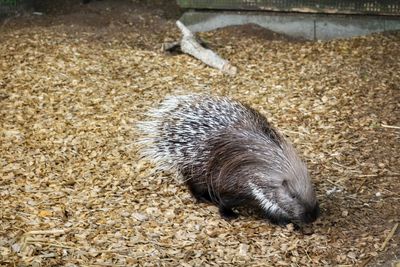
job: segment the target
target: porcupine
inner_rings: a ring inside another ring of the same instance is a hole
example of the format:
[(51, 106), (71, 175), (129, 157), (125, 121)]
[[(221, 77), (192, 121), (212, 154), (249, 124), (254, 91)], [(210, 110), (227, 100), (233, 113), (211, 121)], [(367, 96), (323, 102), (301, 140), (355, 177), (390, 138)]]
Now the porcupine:
[(199, 201), (211, 202), (219, 207), (220, 215), (226, 219), (238, 217), (233, 208), (244, 206), (257, 209), (273, 223), (283, 225), (291, 222), (298, 225), (314, 222), (319, 214), (319, 207), (314, 188), (309, 177), (306, 165), (301, 161), (292, 145), (257, 111), (249, 106), (230, 98), (198, 94), (190, 95), (170, 96), (165, 99), (158, 108), (149, 111), (147, 120), (137, 123), (141, 136), (138, 141), (143, 156), (153, 161), (159, 169), (172, 171), (182, 177), (194, 197)]

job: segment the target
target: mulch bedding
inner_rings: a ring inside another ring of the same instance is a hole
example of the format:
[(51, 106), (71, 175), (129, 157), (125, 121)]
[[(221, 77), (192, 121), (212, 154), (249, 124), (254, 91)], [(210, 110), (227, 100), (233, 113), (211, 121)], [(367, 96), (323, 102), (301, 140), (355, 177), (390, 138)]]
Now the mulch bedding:
[[(167, 55), (160, 51), (161, 42), (180, 38), (172, 20), (162, 21), (155, 30), (148, 26), (161, 18), (142, 15), (139, 19), (121, 24), (115, 23), (100, 26), (66, 24), (10, 26), (0, 28), (0, 264), (14, 266), (268, 266), (377, 266), (399, 260), (400, 146), (400, 34), (396, 32), (324, 42), (310, 42), (295, 40), (247, 27), (233, 27), (200, 34), (215, 51), (239, 69), (235, 77), (225, 75), (186, 55)], [(150, 163), (137, 157), (135, 122), (144, 119), (144, 112), (159, 103), (165, 95), (192, 92), (226, 95), (247, 103), (261, 112), (292, 141), (307, 164), (316, 187), (322, 210), (321, 216), (307, 232), (298, 231), (291, 225), (280, 227), (250, 216), (244, 216), (232, 221), (221, 220), (216, 207), (206, 204), (196, 204), (186, 188), (175, 180), (172, 174), (156, 172)]]

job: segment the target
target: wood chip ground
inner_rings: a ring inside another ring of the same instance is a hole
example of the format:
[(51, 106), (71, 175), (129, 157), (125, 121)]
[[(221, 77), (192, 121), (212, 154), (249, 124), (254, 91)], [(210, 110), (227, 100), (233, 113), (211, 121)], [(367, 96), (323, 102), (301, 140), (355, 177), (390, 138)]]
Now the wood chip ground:
[[(69, 17), (68, 23), (42, 23), (46, 18), (29, 18), (24, 25), (9, 22), (0, 30), (0, 264), (7, 266), (356, 266), (377, 265), (399, 261), (399, 238), (400, 196), (400, 36), (398, 32), (324, 42), (304, 42), (238, 27), (201, 34), (216, 52), (239, 68), (236, 77), (227, 76), (186, 55), (169, 56), (158, 50), (162, 42), (180, 38), (174, 22), (144, 10), (130, 21), (117, 20), (98, 26), (77, 24)], [(249, 104), (263, 113), (292, 140), (309, 167), (321, 203), (322, 215), (308, 233), (297, 231), (290, 225), (284, 229), (246, 215), (229, 222), (220, 218), (215, 207), (205, 204), (196, 204), (184, 186), (176, 183), (170, 174), (157, 174), (148, 162), (138, 160), (135, 142), (137, 135), (134, 129), (135, 121), (143, 119), (143, 112), (158, 104), (166, 94), (198, 92), (230, 96)]]

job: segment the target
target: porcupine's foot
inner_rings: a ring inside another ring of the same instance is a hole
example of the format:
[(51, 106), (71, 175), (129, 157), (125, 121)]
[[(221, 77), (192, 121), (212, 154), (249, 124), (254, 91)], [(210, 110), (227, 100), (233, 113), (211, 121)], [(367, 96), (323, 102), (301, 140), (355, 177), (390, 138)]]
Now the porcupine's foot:
[(223, 206), (219, 206), (219, 212), (222, 218), (226, 220), (230, 220), (235, 219), (239, 217), (240, 216), (236, 213), (230, 208), (225, 207)]

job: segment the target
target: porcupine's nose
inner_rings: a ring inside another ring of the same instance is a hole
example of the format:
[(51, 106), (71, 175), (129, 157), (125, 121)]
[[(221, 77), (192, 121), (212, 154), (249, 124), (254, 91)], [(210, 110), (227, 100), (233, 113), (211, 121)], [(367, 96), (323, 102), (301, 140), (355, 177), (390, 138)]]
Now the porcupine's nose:
[(315, 206), (309, 209), (307, 209), (303, 216), (303, 221), (308, 224), (314, 222), (318, 217), (320, 213), (320, 210), (318, 202)]

